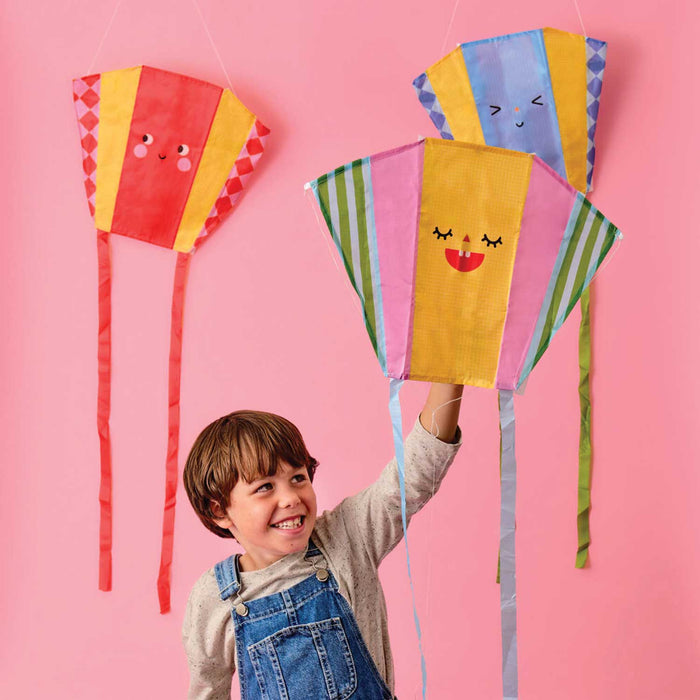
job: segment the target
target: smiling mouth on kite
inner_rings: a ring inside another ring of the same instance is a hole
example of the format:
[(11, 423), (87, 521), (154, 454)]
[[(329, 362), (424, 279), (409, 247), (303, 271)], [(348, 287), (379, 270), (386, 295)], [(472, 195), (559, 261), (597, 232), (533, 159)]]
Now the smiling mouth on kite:
[(524, 122), (516, 122), (516, 127), (520, 128), (521, 127), (524, 125)]
[[(477, 253), (458, 249), (454, 249), (446, 248), (445, 253), (446, 260), (453, 268), (461, 272), (466, 272), (474, 270), (480, 266), (484, 259), (485, 255), (481, 253)], [(465, 235), (464, 242), (469, 242), (469, 237)]]
[(163, 160), (166, 159), (167, 156), (166, 155), (162, 155), (159, 153), (158, 155), (159, 159)]

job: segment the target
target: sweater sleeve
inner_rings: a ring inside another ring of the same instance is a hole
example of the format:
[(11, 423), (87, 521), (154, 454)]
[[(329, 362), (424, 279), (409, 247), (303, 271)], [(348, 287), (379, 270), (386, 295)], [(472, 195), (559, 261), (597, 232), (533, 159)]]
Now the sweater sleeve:
[(190, 683), (187, 698), (191, 700), (230, 700), (232, 677), (235, 670), (235, 640), (233, 632), (233, 626), (229, 624), (230, 612), (229, 606), (220, 598), (213, 571), (209, 570), (202, 575), (193, 588), (188, 599), (182, 630), (182, 639), (188, 662), (190, 674)]
[[(330, 521), (342, 524), (345, 531), (355, 535), (355, 539), (362, 542), (370, 562), (376, 567), (387, 554), (399, 543), (403, 536), (401, 509), (401, 499), (397, 463), (395, 457), (383, 470), (377, 481), (356, 495), (345, 499), (334, 511)], [(405, 475), (407, 514), (408, 520), (423, 507), (437, 491), (461, 444), (461, 433), (458, 428), (455, 444), (448, 444), (438, 439), (425, 430), (418, 420), (405, 442)]]

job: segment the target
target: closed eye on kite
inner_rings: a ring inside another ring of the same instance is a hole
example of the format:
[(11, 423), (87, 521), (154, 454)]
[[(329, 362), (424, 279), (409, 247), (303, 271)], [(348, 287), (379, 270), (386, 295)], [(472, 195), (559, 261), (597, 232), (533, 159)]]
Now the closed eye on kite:
[(541, 106), (544, 106), (542, 102), (538, 102), (538, 100), (541, 100), (542, 96), (543, 95), (539, 95), (531, 101), (533, 105), (534, 104)]
[(497, 245), (501, 244), (502, 246), (502, 239), (499, 235), (498, 239), (494, 240), (495, 241), (490, 240), (486, 234), (485, 233), (481, 240), (487, 243), (487, 248), (490, 246), (497, 247)]
[(492, 110), (491, 115), (492, 116), (493, 116), (499, 112), (500, 110), (501, 112), (501, 107), (499, 106), (493, 105), (489, 105), (490, 109)]
[(432, 234), (436, 234), (438, 240), (442, 239), (446, 240), (448, 237), (452, 237), (453, 235), (451, 229), (451, 227), (446, 233), (442, 233), (440, 232), (438, 227), (436, 226)]

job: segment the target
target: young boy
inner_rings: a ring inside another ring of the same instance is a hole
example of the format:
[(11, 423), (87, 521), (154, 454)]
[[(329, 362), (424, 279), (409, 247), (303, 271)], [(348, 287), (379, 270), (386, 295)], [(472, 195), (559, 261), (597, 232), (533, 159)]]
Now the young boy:
[[(303, 698), (321, 699), (386, 700), (393, 698), (394, 680), (385, 601), (377, 570), (381, 561), (403, 538), (397, 460), (392, 460), (374, 484), (317, 517), (313, 478), (318, 463), (310, 456), (296, 427), (277, 415), (242, 410), (213, 422), (198, 437), (188, 457), (183, 478), (189, 498), (204, 526), (222, 537), (234, 537), (245, 550), (204, 573), (191, 592), (183, 625), (183, 640), (190, 668), (189, 700), (229, 700), (233, 672), (237, 669), (242, 699), (299, 700)], [(457, 425), (462, 386), (433, 384), (421, 415), (405, 443), (407, 516), (415, 514), (437, 490), (461, 443)]]

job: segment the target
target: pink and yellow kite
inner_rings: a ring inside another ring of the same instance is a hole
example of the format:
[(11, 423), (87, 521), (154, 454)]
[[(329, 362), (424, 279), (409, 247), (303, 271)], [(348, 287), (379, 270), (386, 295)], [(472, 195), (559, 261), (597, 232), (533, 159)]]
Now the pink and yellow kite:
[(407, 529), (400, 408), (397, 395), (404, 379), (465, 384), (499, 389), (501, 433), (501, 539), (500, 556), (504, 699), (518, 697), (515, 577), (515, 447), (513, 391), (522, 385), (583, 293), (619, 235), (618, 229), (566, 180), (533, 154), (450, 140), (426, 139), (349, 163), (309, 183), (353, 285), (361, 300), (366, 328), (385, 375), (391, 378), (390, 406), (402, 499), (403, 526)]

